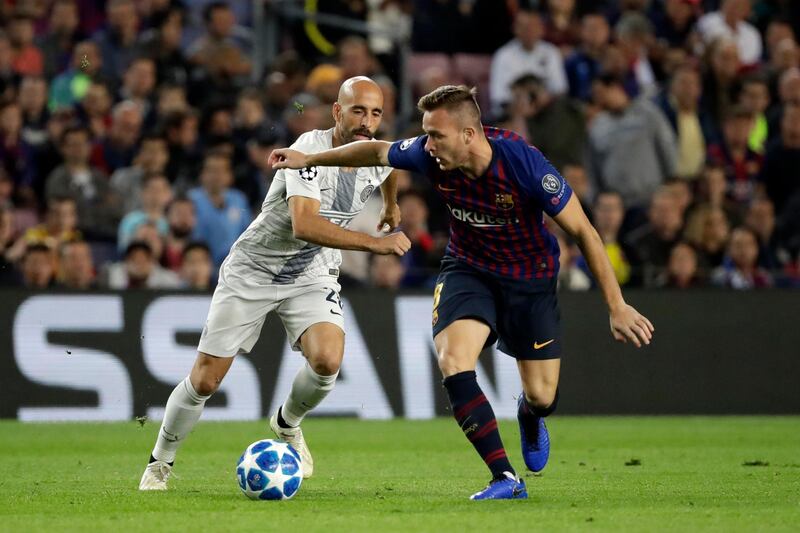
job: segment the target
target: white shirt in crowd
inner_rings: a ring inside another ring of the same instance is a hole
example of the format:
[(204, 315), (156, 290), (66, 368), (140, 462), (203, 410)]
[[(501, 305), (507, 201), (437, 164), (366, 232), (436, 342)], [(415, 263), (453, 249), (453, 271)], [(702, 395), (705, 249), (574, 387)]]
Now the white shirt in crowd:
[(526, 50), (518, 39), (514, 39), (496, 51), (492, 59), (490, 79), (490, 98), (493, 108), (497, 108), (511, 99), (511, 84), (523, 75), (532, 74), (542, 79), (546, 87), (552, 94), (561, 94), (566, 92), (568, 87), (562, 56), (558, 48), (549, 42), (543, 41), (538, 41), (532, 50)]
[(759, 63), (762, 57), (762, 42), (760, 34), (757, 29), (746, 21), (739, 22), (735, 29), (730, 27), (720, 11), (709, 13), (700, 18), (697, 24), (697, 28), (706, 46), (718, 38), (725, 37), (734, 40), (737, 44), (740, 60), (743, 65), (753, 65)]

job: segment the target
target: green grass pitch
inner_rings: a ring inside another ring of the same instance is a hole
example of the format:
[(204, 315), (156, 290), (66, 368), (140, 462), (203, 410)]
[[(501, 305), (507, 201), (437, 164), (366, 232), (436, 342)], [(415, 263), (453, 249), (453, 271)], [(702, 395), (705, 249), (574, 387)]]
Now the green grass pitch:
[[(248, 443), (269, 436), (265, 423), (200, 423), (180, 451), (170, 492), (138, 493), (137, 484), (157, 431), (157, 424), (26, 424), (0, 421), (0, 531), (246, 531), (470, 531), (556, 531), (567, 530), (662, 531), (751, 531), (800, 529), (800, 417), (554, 417), (549, 421), (553, 445), (550, 463), (541, 476), (526, 476), (530, 497), (527, 501), (471, 502), (466, 498), (488, 482), (487, 472), (452, 420), (367, 422), (350, 419), (310, 419), (303, 425), (317, 466), (314, 477), (305, 481), (294, 500), (283, 502), (248, 501), (239, 491), (234, 474), (235, 461)], [(522, 469), (516, 424), (503, 421), (501, 428), (513, 465)]]

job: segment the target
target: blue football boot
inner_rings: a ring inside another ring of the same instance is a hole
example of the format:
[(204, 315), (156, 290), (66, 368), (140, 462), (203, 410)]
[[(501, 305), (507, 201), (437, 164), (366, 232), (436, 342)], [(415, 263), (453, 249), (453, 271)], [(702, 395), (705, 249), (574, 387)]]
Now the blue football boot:
[(469, 499), (473, 500), (508, 499), (527, 499), (528, 495), (525, 483), (522, 479), (516, 477), (509, 472), (504, 472), (504, 476), (493, 480), (490, 483), (486, 488), (472, 495)]
[[(536, 473), (541, 472), (545, 467), (549, 458), (550, 446), (549, 434), (545, 424), (544, 418), (538, 416), (537, 421), (538, 421), (535, 434), (527, 435), (522, 419), (518, 413), (518, 418), (521, 440), (521, 448), (524, 461), (528, 469)], [(520, 411), (524, 400), (524, 395), (522, 395), (518, 402)]]

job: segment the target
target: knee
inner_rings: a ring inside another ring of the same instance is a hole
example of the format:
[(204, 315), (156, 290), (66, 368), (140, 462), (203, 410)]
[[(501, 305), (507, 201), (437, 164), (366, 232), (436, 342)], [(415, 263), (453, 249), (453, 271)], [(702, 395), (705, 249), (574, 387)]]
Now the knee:
[(443, 377), (448, 377), (456, 374), (474, 369), (455, 353), (447, 349), (441, 349), (438, 354), (438, 365)]
[(197, 393), (202, 396), (209, 396), (215, 393), (218, 389), (221, 383), (221, 378), (215, 375), (210, 372), (202, 370), (196, 373), (193, 373), (190, 379), (193, 387)]
[(524, 389), (525, 396), (528, 404), (534, 407), (542, 409), (549, 407), (554, 403), (557, 393), (557, 381), (537, 380), (531, 383), (525, 384)]
[(329, 376), (335, 374), (339, 371), (343, 357), (343, 353), (335, 349), (322, 349), (308, 355), (309, 364), (314, 372), (323, 376)]

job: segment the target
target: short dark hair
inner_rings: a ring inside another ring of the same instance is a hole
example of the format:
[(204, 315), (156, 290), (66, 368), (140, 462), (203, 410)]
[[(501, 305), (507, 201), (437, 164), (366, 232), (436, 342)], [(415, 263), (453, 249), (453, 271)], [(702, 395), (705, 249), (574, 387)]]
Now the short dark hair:
[(192, 241), (187, 243), (183, 250), (181, 255), (182, 259), (185, 259), (189, 253), (195, 250), (203, 250), (211, 259), (211, 252), (209, 247), (206, 243), (199, 241)]
[(170, 211), (172, 207), (179, 203), (186, 203), (190, 205), (194, 208), (194, 203), (189, 197), (184, 194), (179, 194), (172, 199), (166, 207), (165, 212), (166, 214)]
[(227, 2), (219, 1), (215, 1), (208, 4), (203, 10), (203, 19), (206, 24), (210, 23), (212, 16), (214, 11), (221, 9), (229, 10), (231, 9)]
[(722, 118), (722, 123), (726, 122), (739, 119), (753, 119), (753, 114), (749, 110), (744, 107), (740, 105), (734, 105), (727, 109)]
[(132, 253), (138, 250), (144, 250), (151, 258), (153, 255), (153, 251), (148, 243), (142, 240), (134, 240), (125, 248), (124, 258), (128, 259)]
[(165, 172), (152, 172), (144, 175), (141, 181), (142, 188), (150, 182), (157, 179), (161, 179), (165, 180), (169, 184), (169, 180)]
[(64, 144), (68, 136), (77, 133), (81, 133), (86, 135), (87, 139), (91, 141), (91, 134), (89, 129), (85, 126), (77, 124), (73, 124), (65, 129), (62, 134), (60, 140), (60, 144)]
[(43, 242), (39, 241), (35, 241), (27, 244), (23, 255), (23, 259), (34, 253), (41, 252), (49, 254), (52, 254), (53, 250), (49, 246)]
[(417, 105), (418, 109), (423, 112), (443, 108), (451, 112), (460, 109), (467, 109), (473, 114), (477, 122), (480, 122), (480, 108), (477, 102), (477, 89), (474, 87), (469, 87), (465, 85), (446, 85), (438, 88), (420, 98)]

